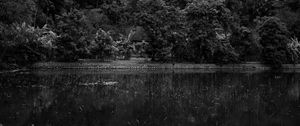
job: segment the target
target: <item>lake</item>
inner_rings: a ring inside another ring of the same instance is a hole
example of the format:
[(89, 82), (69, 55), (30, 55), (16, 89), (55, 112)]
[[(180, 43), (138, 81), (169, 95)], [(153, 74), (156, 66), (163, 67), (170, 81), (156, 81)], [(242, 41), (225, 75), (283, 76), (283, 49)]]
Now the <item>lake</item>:
[(38, 71), (27, 71), (11, 73), (4, 73), (0, 74), (0, 126), (101, 126), (299, 126), (300, 122), (300, 73), (292, 72), (252, 71), (245, 72), (239, 71), (230, 71), (174, 70), (72, 70), (40, 70)]

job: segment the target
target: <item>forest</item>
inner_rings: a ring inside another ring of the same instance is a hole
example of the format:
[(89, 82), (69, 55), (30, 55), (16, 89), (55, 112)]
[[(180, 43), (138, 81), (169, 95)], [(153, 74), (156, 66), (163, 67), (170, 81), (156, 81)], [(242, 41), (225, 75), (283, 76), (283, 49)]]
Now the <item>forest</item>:
[(0, 69), (14, 69), (29, 66), (37, 62), (47, 62), (51, 61), (60, 62), (76, 62), (82, 59), (98, 59), (99, 61), (110, 60), (126, 60), (133, 56), (150, 58), (154, 62), (181, 62), (227, 64), (231, 64), (253, 61), (258, 61), (271, 66), (278, 68), (283, 64), (296, 64), (300, 62), (300, 43), (298, 39), (300, 38), (300, 0), (0, 0)]

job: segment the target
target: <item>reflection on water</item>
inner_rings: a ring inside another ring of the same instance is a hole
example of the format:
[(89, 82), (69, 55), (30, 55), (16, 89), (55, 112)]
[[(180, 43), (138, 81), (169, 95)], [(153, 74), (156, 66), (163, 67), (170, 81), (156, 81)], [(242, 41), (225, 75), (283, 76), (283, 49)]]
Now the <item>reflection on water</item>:
[[(284, 73), (262, 72), (255, 73), (239, 72), (204, 72), (198, 71), (188, 72), (144, 71), (140, 72), (134, 71), (114, 71), (110, 72), (96, 71), (37, 71), (22, 73), (0, 74), (0, 125), (4, 126), (8, 125), (63, 126), (141, 126), (250, 126), (299, 126), (300, 120), (300, 104), (299, 100), (300, 92), (300, 73)], [(83, 83), (94, 83), (99, 81), (114, 82), (118, 82), (118, 85), (79, 85)]]

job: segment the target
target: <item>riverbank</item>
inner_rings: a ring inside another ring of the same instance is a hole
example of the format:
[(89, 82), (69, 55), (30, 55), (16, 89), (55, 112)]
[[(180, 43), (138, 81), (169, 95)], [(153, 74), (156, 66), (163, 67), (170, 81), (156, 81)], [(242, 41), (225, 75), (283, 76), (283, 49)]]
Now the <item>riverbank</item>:
[[(42, 62), (36, 63), (32, 65), (31, 69), (200, 69), (204, 70), (219, 69), (226, 69), (247, 70), (269, 70), (272, 68), (259, 62), (249, 62), (238, 64), (227, 64), (223, 65), (211, 64), (206, 64), (184, 63), (162, 63), (152, 62), (148, 59), (142, 58), (132, 58), (129, 60), (124, 60), (108, 61), (102, 62), (104, 61), (90, 60), (81, 60), (77, 62), (68, 63), (60, 62)], [(284, 69), (300, 69), (300, 64), (283, 64), (282, 67)]]
[[(94, 60), (82, 60), (78, 62), (69, 63), (53, 62), (43, 62), (37, 63), (32, 66), (33, 69), (208, 69), (206, 70), (213, 69), (229, 69), (248, 70), (269, 70), (272, 68), (259, 62), (248, 62), (240, 64), (228, 64), (224, 65), (210, 64), (205, 64), (183, 63), (162, 63), (152, 62), (147, 59), (141, 58), (132, 58), (129, 60), (121, 60), (102, 62)], [(281, 67), (284, 69), (300, 69), (300, 64), (285, 64)]]
[[(264, 65), (260, 63), (254, 62), (255, 63), (234, 64), (221, 65), (211, 64), (202, 64), (182, 63), (149, 63), (151, 62), (145, 63), (138, 63), (122, 61), (115, 61), (113, 62), (82, 62), (68, 63), (48, 62), (38, 63), (34, 64), (32, 68), (35, 69), (246, 69), (244, 70), (253, 69), (267, 70), (271, 68), (269, 67)], [(300, 69), (300, 65), (295, 65), (297, 66), (291, 65), (284, 65), (287, 66), (283, 68), (287, 68), (291, 69), (295, 68)]]

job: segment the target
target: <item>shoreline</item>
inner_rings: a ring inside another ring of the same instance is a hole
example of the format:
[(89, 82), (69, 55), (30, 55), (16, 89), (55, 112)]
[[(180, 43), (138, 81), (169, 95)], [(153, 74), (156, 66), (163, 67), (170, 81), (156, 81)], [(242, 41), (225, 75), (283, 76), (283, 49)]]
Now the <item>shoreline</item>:
[[(145, 63), (123, 62), (109, 62), (111, 63), (103, 62), (77, 62), (71, 63), (51, 62), (40, 62), (42, 63), (37, 63), (32, 66), (32, 69), (202, 69), (206, 70), (213, 69), (227, 69), (248, 70), (269, 70), (272, 68), (258, 62), (251, 62), (239, 64), (228, 64), (224, 65), (208, 64), (204, 64), (182, 63)], [(283, 64), (281, 69), (300, 69), (300, 64)]]
[(24, 71), (28, 71), (30, 69), (16, 69), (12, 70), (3, 70), (1, 71), (0, 69), (0, 74), (11, 73), (15, 73)]
[(181, 63), (166, 63), (146, 62), (116, 61), (110, 62), (74, 62), (70, 63), (62, 62), (41, 62), (33, 64), (30, 68), (24, 69), (8, 70), (0, 71), (0, 74), (15, 73), (25, 71), (30, 71), (40, 73), (48, 72), (53, 73), (59, 72), (66, 73), (81, 72), (89, 74), (92, 73), (117, 73), (122, 74), (126, 73), (130, 74), (135, 73), (147, 73), (151, 72), (155, 73), (159, 72), (160, 73), (209, 73), (221, 72), (230, 73), (258, 73), (268, 71), (290, 73), (300, 73), (300, 64), (283, 64), (282, 68), (278, 69), (272, 69), (271, 67), (264, 65), (259, 62), (248, 62), (240, 64), (228, 64), (224, 65), (208, 64)]

